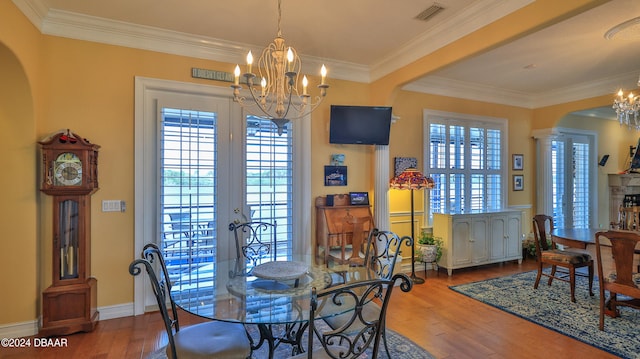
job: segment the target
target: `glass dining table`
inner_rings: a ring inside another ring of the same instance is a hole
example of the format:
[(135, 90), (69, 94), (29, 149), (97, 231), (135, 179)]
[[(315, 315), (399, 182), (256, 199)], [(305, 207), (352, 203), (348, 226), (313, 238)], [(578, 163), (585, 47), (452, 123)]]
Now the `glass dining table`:
[(257, 326), (259, 339), (252, 338), (252, 349), (260, 348), (265, 342), (269, 347), (269, 357), (272, 358), (275, 350), (280, 344), (292, 345), (292, 354), (302, 353), (301, 338), (308, 324), (309, 311), (312, 286), (319, 290), (333, 285), (376, 278), (375, 271), (362, 267), (341, 266), (337, 267), (328, 267), (323, 264), (317, 266), (312, 256), (303, 255), (263, 262), (252, 268), (248, 268), (244, 259), (236, 259), (209, 263), (173, 279), (171, 293), (176, 304), (185, 311), (201, 317), (215, 320), (235, 322)]

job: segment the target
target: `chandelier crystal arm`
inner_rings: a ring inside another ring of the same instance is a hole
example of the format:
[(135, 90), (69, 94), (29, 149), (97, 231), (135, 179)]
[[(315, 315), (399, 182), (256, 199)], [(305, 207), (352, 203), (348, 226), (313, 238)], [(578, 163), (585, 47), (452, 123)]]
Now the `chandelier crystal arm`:
[[(617, 94), (617, 96), (614, 100), (613, 108), (616, 112), (617, 118), (621, 126), (626, 126), (630, 129), (635, 129), (636, 131), (640, 131), (640, 96), (636, 96), (631, 92), (626, 96), (624, 96), (624, 92), (621, 88)], [(637, 84), (640, 88), (640, 77)], [(630, 119), (633, 114), (633, 121)]]
[(632, 93), (629, 93), (626, 97), (621, 89), (614, 101), (613, 108), (616, 112), (617, 117), (620, 125), (626, 125), (630, 129), (634, 129), (640, 131), (640, 96), (636, 96)]

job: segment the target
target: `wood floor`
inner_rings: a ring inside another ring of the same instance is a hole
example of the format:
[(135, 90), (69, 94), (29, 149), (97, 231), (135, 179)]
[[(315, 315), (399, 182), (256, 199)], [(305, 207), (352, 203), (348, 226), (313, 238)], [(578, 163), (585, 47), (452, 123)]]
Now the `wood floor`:
[[(450, 278), (445, 271), (428, 271), (426, 283), (415, 286), (411, 293), (394, 292), (388, 314), (388, 327), (404, 335), (426, 349), (437, 358), (543, 358), (547, 359), (570, 358), (617, 358), (610, 354), (474, 300), (450, 290), (447, 286), (491, 278), (534, 269), (535, 262), (527, 259), (523, 264), (509, 263), (455, 271)], [(158, 313), (152, 313), (139, 316), (100, 321), (95, 331), (90, 333), (82, 333), (66, 336), (67, 348), (44, 348), (16, 349), (0, 348), (0, 358), (103, 359), (144, 358), (148, 353), (165, 344), (166, 339)], [(197, 318), (184, 313), (180, 318), (185, 324), (199, 322)]]

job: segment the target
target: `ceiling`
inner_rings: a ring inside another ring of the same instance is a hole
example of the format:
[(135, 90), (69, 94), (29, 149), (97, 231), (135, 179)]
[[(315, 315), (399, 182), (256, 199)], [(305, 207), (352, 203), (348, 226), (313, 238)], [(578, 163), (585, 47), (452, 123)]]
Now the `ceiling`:
[[(640, 73), (640, 25), (634, 24), (631, 30), (607, 40), (603, 35), (614, 26), (640, 16), (640, 0), (613, 0), (510, 43), (430, 74), (404, 87), (411, 90), (533, 108), (616, 92), (618, 88), (635, 89)], [(330, 77), (370, 82), (532, 2), (528, 0), (438, 0), (437, 4), (445, 9), (425, 21), (416, 19), (417, 15), (435, 4), (432, 0), (282, 0), (282, 36), (303, 56), (303, 67), (327, 62)], [(275, 37), (277, 30), (277, 0), (204, 1), (200, 0), (13, 0), (20, 10), (45, 34), (176, 53), (228, 62), (242, 62), (248, 48), (257, 53)], [(601, 110), (597, 116), (614, 115), (611, 109)]]

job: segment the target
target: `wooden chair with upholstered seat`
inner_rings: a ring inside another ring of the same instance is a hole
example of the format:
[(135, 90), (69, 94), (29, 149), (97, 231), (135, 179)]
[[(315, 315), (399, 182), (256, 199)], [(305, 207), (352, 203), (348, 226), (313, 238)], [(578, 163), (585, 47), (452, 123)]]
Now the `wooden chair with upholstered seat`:
[[(640, 233), (629, 231), (617, 231), (611, 230), (609, 231), (596, 233), (595, 237), (596, 249), (596, 256), (598, 264), (598, 275), (600, 287), (600, 306), (599, 329), (604, 331), (604, 315), (606, 314), (612, 317), (616, 317), (620, 315), (617, 306), (628, 306), (636, 309), (640, 309), (640, 274), (634, 271), (634, 250), (640, 241)], [(602, 247), (609, 247), (614, 264), (613, 269), (610, 273), (604, 273)], [(619, 295), (628, 297), (624, 299), (619, 297)], [(609, 291), (609, 297), (604, 296)]]
[[(582, 252), (559, 248), (551, 235), (554, 227), (552, 217), (542, 214), (538, 214), (533, 217), (533, 228), (538, 268), (534, 289), (537, 289), (542, 276), (549, 277), (548, 283), (549, 287), (554, 279), (570, 283), (571, 302), (576, 302), (575, 295), (575, 284), (577, 272), (576, 269), (586, 267), (588, 268), (589, 290), (590, 297), (594, 295), (592, 289), (594, 273), (594, 264), (591, 255)], [(551, 265), (551, 270), (549, 274), (544, 271), (546, 265)], [(558, 267), (565, 268), (567, 272), (563, 271), (558, 271)]]
[[(411, 290), (413, 283), (405, 273), (399, 273), (390, 278), (381, 278), (359, 281), (340, 285), (317, 291), (316, 288), (312, 288), (307, 352), (293, 357), (297, 359), (308, 358), (320, 359), (329, 358), (357, 358), (362, 356), (368, 348), (372, 350), (371, 358), (378, 358), (379, 344), (384, 327), (385, 319), (394, 286), (399, 282), (399, 288), (406, 293)], [(326, 328), (315, 325), (317, 315), (326, 303), (342, 309), (333, 312), (342, 317), (341, 324), (334, 328)], [(380, 308), (374, 317), (364, 313), (371, 307), (368, 303), (374, 303)], [(319, 340), (322, 347), (314, 348), (314, 334)]]
[[(129, 272), (134, 276), (139, 275), (144, 267), (148, 277), (153, 291), (156, 298), (158, 307), (164, 323), (169, 343), (166, 350), (167, 356), (172, 359), (183, 358), (220, 358), (239, 359), (250, 358), (251, 354), (250, 341), (243, 325), (239, 323), (212, 321), (180, 328), (177, 307), (171, 296), (171, 283), (162, 254), (156, 244), (148, 244), (143, 249), (142, 258), (132, 261), (129, 267)], [(171, 312), (166, 306), (170, 304)]]
[(364, 264), (367, 241), (372, 229), (372, 221), (370, 217), (356, 217), (348, 215), (342, 219), (341, 226), (341, 232), (338, 238), (338, 246), (330, 248), (329, 252), (327, 265), (334, 264), (346, 264), (354, 266), (361, 266)]

